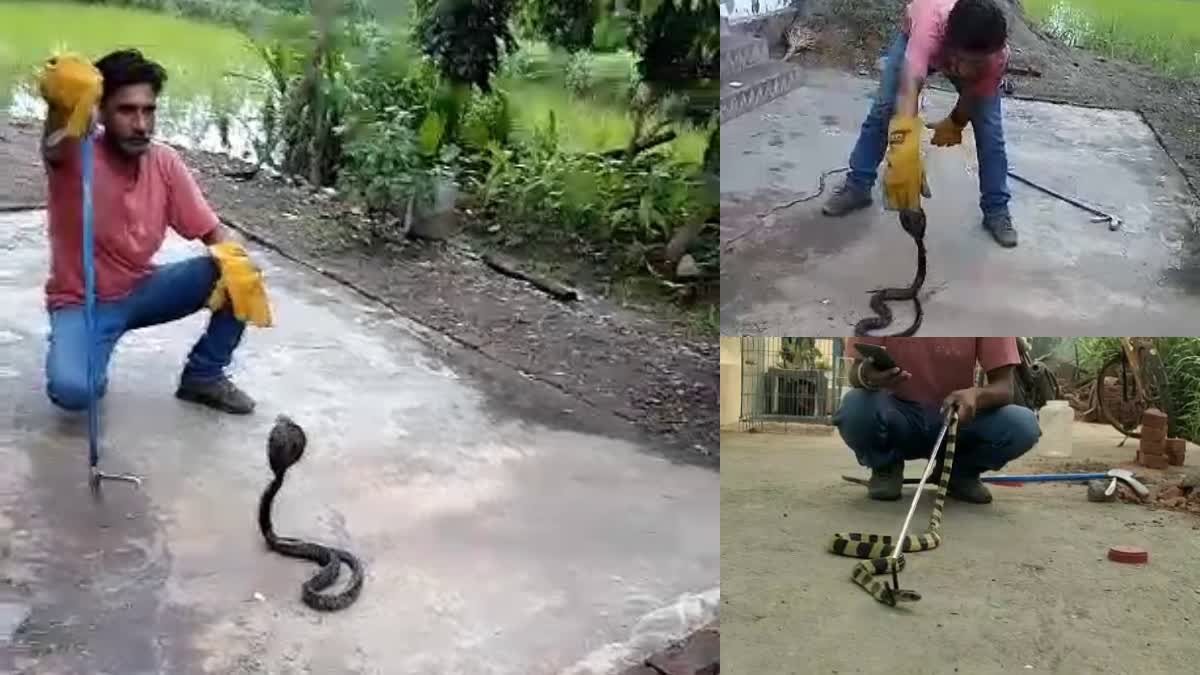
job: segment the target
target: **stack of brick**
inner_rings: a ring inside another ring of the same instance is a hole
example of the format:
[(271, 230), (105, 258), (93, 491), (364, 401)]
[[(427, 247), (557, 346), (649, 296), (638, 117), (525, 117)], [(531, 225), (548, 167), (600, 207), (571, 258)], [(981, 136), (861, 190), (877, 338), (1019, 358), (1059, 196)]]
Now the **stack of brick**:
[(1165, 446), (1168, 463), (1175, 466), (1183, 466), (1186, 452), (1186, 443), (1185, 439), (1179, 438), (1168, 438)]
[(1167, 414), (1151, 407), (1143, 413), (1141, 428), (1139, 449), (1137, 455), (1137, 463), (1148, 468), (1165, 469), (1169, 463), (1167, 452)]

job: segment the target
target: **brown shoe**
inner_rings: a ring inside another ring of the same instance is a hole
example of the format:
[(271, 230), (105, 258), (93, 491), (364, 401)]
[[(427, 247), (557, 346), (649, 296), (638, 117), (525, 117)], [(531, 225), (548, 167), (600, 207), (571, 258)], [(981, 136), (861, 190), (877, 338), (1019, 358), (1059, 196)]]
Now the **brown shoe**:
[(234, 384), (229, 378), (223, 375), (215, 380), (207, 380), (203, 381), (182, 379), (176, 392), (176, 397), (183, 400), (207, 406), (223, 412), (240, 415), (246, 415), (252, 413), (255, 407), (255, 401)]

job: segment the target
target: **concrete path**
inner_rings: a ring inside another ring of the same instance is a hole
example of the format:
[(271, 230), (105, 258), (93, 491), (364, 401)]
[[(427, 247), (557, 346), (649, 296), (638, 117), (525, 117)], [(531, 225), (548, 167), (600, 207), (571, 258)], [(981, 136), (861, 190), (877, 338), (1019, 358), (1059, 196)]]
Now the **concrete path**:
[[(970, 335), (1021, 332), (1040, 335), (1190, 334), (1196, 330), (1200, 273), (1183, 251), (1191, 247), (1185, 181), (1139, 116), (1134, 112), (1091, 109), (1009, 99), (1004, 100), (1010, 169), (1042, 184), (1119, 215), (1126, 222), (1116, 233), (1090, 220), (1091, 215), (1011, 180), (1011, 208), (1021, 241), (1016, 249), (1001, 249), (982, 228), (974, 140), (969, 127), (962, 146), (953, 149), (931, 148), (926, 133), (927, 163), (933, 199), (927, 200), (929, 271), (924, 290), (924, 335)], [(816, 191), (821, 172), (845, 165), (876, 86), (873, 80), (818, 69), (798, 90), (722, 126), (722, 334), (841, 335), (870, 312), (868, 290), (908, 285), (915, 271), (915, 248), (892, 212), (884, 213), (877, 186), (875, 206), (839, 220), (822, 216), (820, 206), (844, 175), (831, 176), (823, 196), (760, 218), (772, 208)], [(953, 106), (954, 94), (930, 91), (925, 118), (937, 121)], [(909, 325), (912, 308), (896, 302), (894, 331)]]
[[(1021, 488), (993, 486), (994, 503), (981, 506), (947, 501), (941, 548), (909, 554), (901, 585), (923, 593), (922, 601), (895, 610), (881, 605), (849, 579), (857, 560), (828, 553), (826, 547), (834, 532), (855, 531), (896, 534), (912, 496), (911, 486), (899, 502), (871, 502), (862, 487), (841, 481), (840, 474), (867, 476), (837, 435), (819, 436), (729, 433), (722, 436), (722, 665), (729, 673), (882, 673), (905, 675), (1056, 673), (1162, 674), (1192, 672), (1200, 655), (1200, 567), (1200, 517), (1131, 504), (1087, 502), (1084, 487), (1067, 484), (1028, 484)], [(1074, 456), (1065, 462), (1028, 455), (1007, 467), (1005, 473), (1093, 470), (1132, 458), (1136, 441), (1118, 449), (1119, 435), (1106, 425), (1074, 424)], [(1106, 549), (1119, 543), (1148, 549), (1149, 565), (1125, 565), (1106, 560)], [(930, 491), (913, 517), (917, 529), (926, 527), (933, 498)], [(908, 462), (905, 475), (918, 476), (919, 462)], [(1154, 478), (1162, 473), (1139, 468), (1137, 474)], [(1188, 465), (1198, 466), (1193, 446)]]
[[(712, 469), (681, 463), (624, 438), (628, 426), (508, 371), (496, 371), (320, 277), (257, 251), (268, 280), (277, 327), (249, 332), (232, 373), (260, 402), (256, 416), (227, 417), (172, 398), (177, 371), (208, 315), (132, 334), (118, 346), (103, 412), (103, 447), (109, 469), (133, 469), (148, 479), (141, 492), (113, 483), (98, 506), (86, 488), (86, 440), (82, 416), (59, 413), (42, 394), (46, 327), (41, 288), (47, 263), (43, 214), (0, 216), (0, 467), (0, 673), (322, 673), (521, 675), (602, 673), (714, 618), (718, 582), (718, 475)], [(305, 427), (311, 443), (276, 504), (279, 532), (342, 544), (362, 556), (369, 572), (361, 600), (344, 613), (317, 615), (299, 602), (299, 586), (316, 568), (265, 551), (254, 522), (257, 499), (268, 478), (264, 442), (275, 415), (284, 411)], [(164, 259), (197, 254), (195, 246), (172, 238)]]

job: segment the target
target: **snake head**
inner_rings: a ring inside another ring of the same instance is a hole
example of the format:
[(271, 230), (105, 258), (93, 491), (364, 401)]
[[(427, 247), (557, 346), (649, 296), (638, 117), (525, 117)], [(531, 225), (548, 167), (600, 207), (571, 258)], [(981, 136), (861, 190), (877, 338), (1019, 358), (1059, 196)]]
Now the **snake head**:
[(302, 428), (287, 416), (282, 414), (277, 417), (268, 439), (268, 457), (270, 466), (275, 475), (280, 475), (301, 458), (305, 449), (307, 441), (306, 435)]

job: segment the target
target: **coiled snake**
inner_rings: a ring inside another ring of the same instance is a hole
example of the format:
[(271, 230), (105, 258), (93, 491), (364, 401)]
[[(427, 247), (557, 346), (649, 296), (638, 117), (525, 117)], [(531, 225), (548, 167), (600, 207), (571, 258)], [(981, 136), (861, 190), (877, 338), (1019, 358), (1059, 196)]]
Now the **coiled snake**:
[(874, 578), (878, 575), (892, 574), (894, 581), (906, 565), (903, 552), (927, 551), (938, 547), (942, 540), (940, 532), (944, 504), (954, 459), (958, 421), (956, 413), (952, 418), (945, 439), (944, 461), (938, 480), (938, 487), (927, 531), (918, 535), (909, 535), (904, 538), (900, 554), (894, 558), (890, 557), (894, 549), (894, 537), (890, 536), (853, 532), (849, 533), (834, 533), (828, 549), (835, 554), (864, 559), (854, 567), (851, 577), (853, 581), (864, 589), (880, 602), (894, 607), (899, 602), (916, 602), (922, 597), (915, 591), (888, 586), (887, 582)]
[[(268, 441), (268, 459), (274, 477), (262, 494), (259, 505), (258, 522), (260, 530), (269, 548), (281, 555), (309, 560), (322, 567), (302, 585), (302, 600), (307, 606), (320, 611), (334, 611), (346, 608), (354, 602), (359, 595), (364, 581), (363, 566), (357, 557), (342, 549), (287, 537), (278, 537), (274, 531), (271, 515), (273, 501), (283, 483), (287, 469), (302, 457), (306, 444), (306, 435), (301, 427), (286, 416), (280, 415), (270, 433)], [(351, 571), (350, 581), (345, 590), (335, 594), (325, 594), (321, 592), (333, 585), (338, 579), (343, 561)]]
[(889, 335), (893, 337), (905, 337), (914, 335), (919, 328), (923, 318), (923, 311), (918, 294), (925, 280), (927, 260), (924, 239), (926, 227), (926, 218), (923, 209), (900, 211), (900, 221), (903, 228), (913, 239), (917, 248), (917, 272), (911, 284), (904, 288), (883, 288), (872, 291), (870, 306), (877, 316), (862, 318), (854, 327), (856, 336), (868, 336), (870, 332), (888, 327), (893, 321), (892, 313), (886, 303), (892, 301), (912, 300), (915, 311), (915, 318), (911, 326), (903, 331)]

